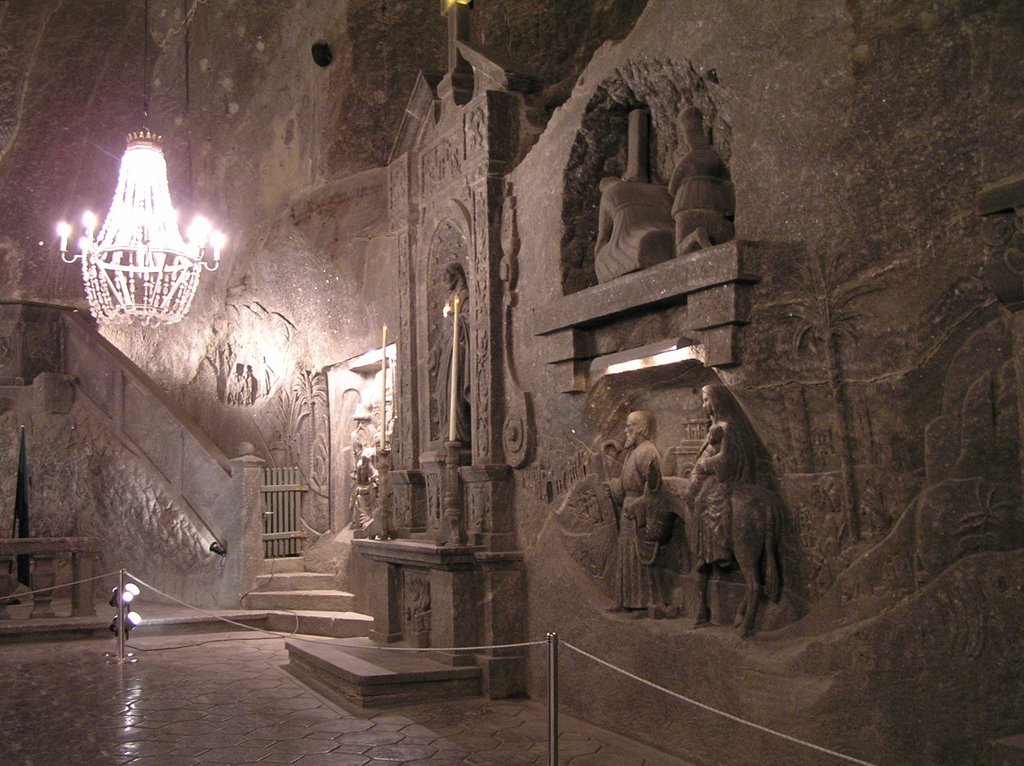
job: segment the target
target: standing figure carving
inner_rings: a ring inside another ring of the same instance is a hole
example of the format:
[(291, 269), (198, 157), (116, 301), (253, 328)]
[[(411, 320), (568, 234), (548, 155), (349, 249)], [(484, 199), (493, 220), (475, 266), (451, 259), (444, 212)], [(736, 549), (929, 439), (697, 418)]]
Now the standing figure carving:
[(353, 460), (353, 469), (351, 475), (354, 484), (350, 502), (350, 513), (352, 520), (352, 526), (359, 536), (363, 536), (372, 523), (375, 505), (377, 504), (378, 472), (373, 462), (374, 452), (373, 444), (376, 437), (370, 426), (370, 414), (364, 410), (357, 410), (354, 419), (357, 427), (351, 433), (351, 441)]
[(375, 507), (377, 502), (378, 471), (373, 464), (374, 448), (361, 444), (357, 439), (353, 444), (354, 467), (352, 475), (355, 484), (352, 499), (352, 509), (353, 525), (356, 530), (365, 533), (373, 521)]
[[(438, 419), (438, 439), (447, 440), (449, 432), (451, 393), (451, 374), (453, 345), (458, 342), (459, 352), (459, 378), (456, 382), (456, 427), (457, 440), (469, 445), (471, 436), (471, 366), (469, 357), (470, 339), (467, 278), (463, 267), (460, 262), (449, 262), (442, 267), (442, 278), (448, 290), (448, 299), (445, 305), (444, 317), (429, 356), (429, 371), (431, 383), (431, 392)], [(452, 309), (455, 296), (459, 299), (458, 339), (452, 337), (454, 324)]]
[(671, 214), (675, 222), (675, 247), (677, 256), (707, 248), (734, 239), (735, 232), (732, 220), (735, 210), (734, 190), (729, 171), (719, 154), (710, 144), (704, 132), (702, 111), (692, 106), (683, 110), (680, 120), (680, 128), (688, 150), (674, 170), (668, 189), (673, 198)]
[(775, 494), (757, 483), (757, 437), (739, 404), (724, 385), (707, 385), (702, 388), (702, 401), (709, 420), (708, 432), (697, 459), (685, 498), (693, 508), (697, 530), (697, 559), (701, 604), (696, 621), (698, 625), (710, 622), (707, 587), (709, 575), (731, 567), (734, 561), (739, 565), (747, 585), (747, 595), (736, 616), (735, 624), (744, 635), (752, 630), (762, 588), (771, 599), (779, 596), (779, 583), (775, 547), (779, 523), (779, 505)]
[(609, 482), (612, 499), (618, 512), (617, 567), (615, 587), (616, 601), (610, 611), (646, 610), (648, 606), (661, 603), (653, 565), (659, 549), (659, 541), (646, 535), (647, 516), (644, 510), (645, 504), (640, 502), (649, 476), (660, 476), (661, 454), (651, 439), (655, 428), (654, 415), (648, 411), (635, 411), (628, 414), (625, 430), (625, 456), (620, 477)]

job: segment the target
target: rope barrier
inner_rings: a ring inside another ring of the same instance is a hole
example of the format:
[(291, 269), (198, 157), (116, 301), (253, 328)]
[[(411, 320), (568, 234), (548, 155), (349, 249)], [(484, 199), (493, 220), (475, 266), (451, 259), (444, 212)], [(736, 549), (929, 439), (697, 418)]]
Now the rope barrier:
[(0, 601), (5, 601), (11, 599), (16, 599), (25, 596), (41, 593), (49, 593), (59, 589), (71, 587), (75, 585), (97, 580), (118, 575), (117, 571), (111, 572), (65, 583), (56, 584), (45, 588), (40, 588), (33, 590), (29, 590), (17, 591), (4, 596), (0, 596)]
[[(547, 641), (529, 641), (525, 642), (503, 644), (472, 646), (446, 647), (409, 647), (379, 646), (371, 647), (376, 651), (405, 652), (428, 652), (432, 653), (443, 652), (465, 652), (495, 649), (501, 649), (520, 648), (547, 644)], [(301, 641), (311, 640), (316, 637), (298, 637), (294, 640)]]
[(656, 684), (628, 671), (614, 665), (567, 642), (562, 641), (564, 646), (593, 661), (643, 684), (704, 710), (758, 730), (781, 738), (786, 740), (861, 766), (876, 766), (871, 763), (815, 744), (744, 719), (695, 700)]

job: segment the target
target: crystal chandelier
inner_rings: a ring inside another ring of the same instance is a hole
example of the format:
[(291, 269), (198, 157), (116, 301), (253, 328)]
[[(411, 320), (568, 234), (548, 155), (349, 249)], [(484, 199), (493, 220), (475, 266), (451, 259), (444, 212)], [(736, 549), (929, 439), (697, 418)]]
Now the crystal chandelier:
[[(108, 323), (136, 322), (149, 326), (176, 323), (189, 311), (203, 270), (216, 271), (225, 241), (224, 234), (213, 232), (209, 221), (199, 215), (182, 238), (170, 194), (161, 137), (144, 128), (129, 134), (112, 203), (102, 227), (96, 233), (97, 217), (89, 211), (81, 218), (85, 233), (78, 241), (79, 253), (68, 254), (68, 242), (72, 227), (65, 221), (58, 225), (61, 259), (68, 264), (81, 259), (85, 292), (93, 314), (98, 321)], [(148, 82), (144, 89), (144, 124), (148, 106)], [(146, 11), (148, 30), (148, 1)]]

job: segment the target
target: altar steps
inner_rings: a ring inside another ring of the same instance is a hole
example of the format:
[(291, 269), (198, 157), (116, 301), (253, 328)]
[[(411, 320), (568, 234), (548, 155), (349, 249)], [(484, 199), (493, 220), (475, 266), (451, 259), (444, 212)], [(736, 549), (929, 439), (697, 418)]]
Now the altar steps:
[(351, 639), (330, 644), (300, 639), (290, 639), (285, 643), (290, 659), (285, 669), (309, 687), (336, 703), (352, 709), (378, 708), (449, 700), (453, 698), (479, 696), (481, 692), (481, 670), (476, 666), (451, 666), (437, 661), (423, 653), (380, 648), (367, 639)]
[(351, 612), (356, 599), (352, 593), (339, 589), (339, 577), (331, 573), (306, 571), (303, 556), (263, 560), (262, 573), (257, 576), (255, 589), (243, 597), (242, 606), (247, 609), (335, 612)]

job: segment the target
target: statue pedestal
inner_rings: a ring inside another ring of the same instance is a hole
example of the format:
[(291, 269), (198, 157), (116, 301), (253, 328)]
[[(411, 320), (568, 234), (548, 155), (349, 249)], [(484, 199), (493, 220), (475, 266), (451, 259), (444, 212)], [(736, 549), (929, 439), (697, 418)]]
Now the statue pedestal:
[(370, 638), (381, 643), (405, 642), (410, 645), (435, 648), (432, 656), (449, 665), (477, 664), (483, 672), (483, 693), (494, 699), (522, 694), (525, 687), (525, 655), (522, 649), (489, 649), (460, 652), (458, 648), (522, 642), (525, 617), (521, 594), (524, 588), (522, 554), (517, 552), (493, 553), (474, 546), (442, 546), (419, 540), (353, 540), (353, 550), (370, 561), (370, 594), (374, 623)]
[(393, 499), (394, 519), (397, 537), (404, 538), (427, 531), (427, 506), (425, 478), (423, 472), (418, 470), (393, 470), (389, 473)]

